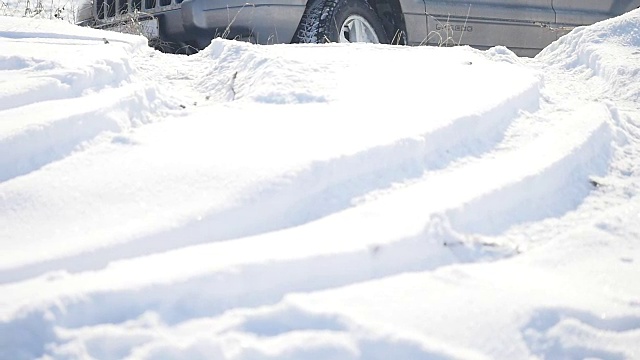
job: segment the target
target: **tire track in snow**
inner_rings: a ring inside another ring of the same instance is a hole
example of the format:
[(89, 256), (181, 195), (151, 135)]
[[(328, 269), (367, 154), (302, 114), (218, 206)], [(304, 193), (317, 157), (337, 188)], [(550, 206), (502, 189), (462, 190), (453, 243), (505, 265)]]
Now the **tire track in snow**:
[[(454, 228), (465, 233), (476, 233), (486, 235), (499, 235), (512, 226), (521, 223), (538, 221), (546, 218), (561, 217), (564, 213), (576, 209), (585, 197), (595, 188), (591, 181), (592, 177), (603, 176), (607, 172), (612, 153), (611, 145), (614, 140), (610, 124), (612, 120), (611, 110), (606, 105), (595, 103), (588, 103), (566, 112), (557, 112), (553, 120), (565, 126), (557, 126), (553, 131), (559, 134), (554, 137), (546, 136), (526, 146), (529, 153), (528, 157), (514, 157), (500, 162), (489, 160), (480, 164), (485, 170), (474, 180), (481, 182), (495, 181), (501, 183), (500, 175), (503, 169), (512, 169), (524, 166), (540, 170), (536, 172), (523, 173), (521, 177), (504, 183), (501, 187), (478, 196), (459, 207), (446, 213)], [(581, 119), (579, 123), (573, 122), (571, 118)], [(556, 157), (555, 153), (562, 153), (563, 157)], [(576, 131), (576, 127), (582, 127), (582, 131)]]
[[(0, 83), (0, 112), (40, 102), (80, 97), (85, 94), (119, 86), (124, 82), (131, 82), (131, 69), (126, 61), (103, 61), (102, 64), (96, 64), (83, 69), (65, 69), (54, 63), (48, 63), (43, 62), (25, 71), (10, 71), (14, 74), (0, 74), (0, 76), (7, 77), (11, 80), (21, 79), (17, 87), (15, 81), (8, 81)], [(38, 75), (34, 76), (34, 69)]]
[[(33, 51), (33, 44), (18, 44), (9, 41), (14, 54), (0, 55), (0, 78), (6, 81), (0, 82), (0, 111), (20, 107), (39, 102), (80, 97), (90, 92), (95, 92), (108, 88), (114, 88), (126, 83), (130, 83), (134, 72), (128, 52), (133, 51), (133, 46), (124, 46), (112, 47), (110, 56), (104, 56), (104, 52), (97, 49), (89, 49), (81, 47), (74, 47), (68, 52), (60, 52), (57, 45), (43, 45), (39, 51)], [(49, 51), (58, 53), (58, 56), (50, 56)]]
[[(156, 86), (137, 83), (131, 54), (143, 51), (144, 44), (133, 36), (131, 44), (123, 41), (106, 49), (109, 55), (105, 56), (105, 44), (81, 46), (69, 46), (68, 51), (60, 51), (58, 43), (42, 44), (36, 48), (32, 43), (12, 41), (10, 36), (9, 40), (0, 38), (0, 42), (10, 42), (15, 54), (0, 54), (0, 92), (0, 182), (34, 171), (47, 164), (65, 157), (82, 144), (106, 132), (122, 132), (148, 121), (169, 104), (159, 94)], [(49, 37), (63, 41), (75, 38), (71, 35), (49, 34)], [(10, 31), (18, 40), (21, 35)]]
[[(288, 293), (317, 291), (412, 271), (424, 271), (463, 261), (475, 261), (485, 256), (500, 256), (504, 249), (484, 249), (446, 223), (449, 218), (454, 225), (460, 225), (470, 204), (481, 207), (498, 218), (509, 214), (533, 195), (544, 197), (538, 204), (544, 210), (544, 201), (553, 202), (577, 181), (589, 182), (581, 176), (606, 171), (611, 138), (608, 109), (601, 105), (589, 105), (573, 114), (555, 114), (560, 118), (542, 134), (519, 147), (486, 154), (487, 158), (435, 172), (420, 182), (371, 202), (303, 226), (256, 237), (195, 246), (140, 258), (113, 262), (104, 270), (74, 274), (62, 273), (30, 280), (29, 287), (51, 297), (25, 293), (20, 283), (0, 287), (13, 297), (3, 299), (1, 319), (8, 321), (7, 331), (13, 331), (11, 324), (19, 313), (38, 311), (53, 312), (57, 325), (72, 328), (106, 323), (118, 323), (150, 311), (158, 313), (163, 321), (170, 324), (197, 317), (218, 315), (233, 308), (254, 307), (276, 303)], [(423, 199), (436, 199), (441, 185), (469, 184), (453, 197), (431, 201)], [(414, 215), (394, 213), (392, 203), (407, 198), (415, 199)], [(534, 187), (498, 203), (493, 196), (515, 187)], [(579, 179), (570, 178), (565, 184), (546, 185), (563, 171), (576, 172)], [(346, 225), (365, 213), (372, 221), (365, 227), (352, 228), (345, 234)], [(408, 229), (406, 237), (397, 238), (398, 231), (385, 231), (388, 225)], [(504, 177), (497, 179), (491, 175), (493, 170), (511, 168)], [(588, 193), (579, 193), (564, 198), (570, 203), (577, 202)], [(535, 221), (540, 214), (525, 211)], [(529, 219), (511, 218), (512, 224)], [(53, 326), (53, 320), (45, 320), (45, 326)], [(442, 246), (458, 242), (461, 247)], [(526, 161), (527, 166), (513, 166)], [(304, 241), (319, 238), (326, 241)], [(504, 223), (494, 229), (504, 229)], [(147, 269), (143, 274), (135, 269)], [(91, 314), (92, 320), (87, 321), (87, 314)], [(16, 319), (16, 326), (24, 324)]]
[(163, 111), (159, 95), (154, 87), (129, 85), (113, 89), (109, 89), (77, 99), (68, 99), (40, 102), (27, 106), (0, 112), (3, 119), (0, 123), (0, 182), (30, 173), (50, 163), (61, 159), (78, 149), (84, 143), (106, 132), (120, 133), (150, 121), (151, 113)]
[[(535, 81), (508, 99), (503, 99), (494, 107), (477, 114), (455, 118), (418, 136), (400, 138), (391, 144), (376, 146), (353, 154), (311, 163), (303, 169), (286, 178), (269, 179), (259, 188), (259, 193), (250, 195), (249, 200), (227, 209), (191, 221), (176, 228), (132, 239), (126, 243), (47, 261), (38, 258), (34, 264), (0, 270), (0, 282), (11, 282), (55, 270), (80, 271), (103, 268), (111, 261), (165, 251), (200, 243), (235, 239), (301, 225), (353, 206), (352, 200), (376, 189), (387, 188), (395, 183), (419, 178), (425, 170), (444, 167), (458, 158), (469, 156), (478, 156), (491, 150), (502, 138), (509, 125), (522, 111), (537, 111), (539, 104), (539, 86)], [(101, 165), (101, 171), (109, 171)], [(92, 228), (86, 230), (97, 231)]]

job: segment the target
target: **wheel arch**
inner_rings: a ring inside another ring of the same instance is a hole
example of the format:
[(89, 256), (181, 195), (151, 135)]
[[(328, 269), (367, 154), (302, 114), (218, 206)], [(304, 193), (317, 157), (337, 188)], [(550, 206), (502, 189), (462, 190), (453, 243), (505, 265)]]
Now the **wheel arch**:
[[(407, 44), (407, 31), (406, 24), (401, 4), (401, 0), (362, 0), (367, 2), (373, 9), (381, 20), (388, 39), (389, 39), (392, 44), (405, 45)], [(319, 5), (319, 3), (327, 0), (308, 0), (306, 4), (305, 14), (309, 13), (310, 9)], [(303, 15), (300, 20), (295, 34), (298, 34), (305, 28), (304, 24), (306, 15)], [(297, 42), (298, 40), (294, 34), (292, 42)]]
[(391, 44), (403, 45), (407, 45), (407, 30), (403, 11), (402, 10), (402, 5), (400, 0), (367, 0), (383, 22), (386, 31)]

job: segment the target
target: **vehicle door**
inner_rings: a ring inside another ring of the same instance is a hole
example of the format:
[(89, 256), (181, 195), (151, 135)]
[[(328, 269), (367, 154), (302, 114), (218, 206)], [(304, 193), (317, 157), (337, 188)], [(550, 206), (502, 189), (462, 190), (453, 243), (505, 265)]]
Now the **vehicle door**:
[(470, 45), (477, 48), (484, 49), (499, 45), (507, 46), (518, 55), (525, 56), (533, 56), (556, 39), (556, 35), (550, 28), (555, 20), (555, 13), (552, 6), (552, 0), (451, 0), (447, 1), (425, 0), (426, 5), (428, 36), (425, 42), (431, 45)]

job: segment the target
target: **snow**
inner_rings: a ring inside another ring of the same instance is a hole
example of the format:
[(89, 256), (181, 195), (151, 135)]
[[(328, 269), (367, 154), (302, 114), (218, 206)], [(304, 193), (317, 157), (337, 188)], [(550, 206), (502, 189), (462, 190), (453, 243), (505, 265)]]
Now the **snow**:
[(193, 56), (163, 54), (146, 47), (144, 38), (78, 27), (58, 21), (0, 16), (0, 359), (414, 359), (566, 359), (581, 358), (632, 359), (640, 357), (640, 109), (640, 9), (620, 17), (572, 31), (533, 59), (519, 58), (503, 46), (481, 51), (466, 47), (446, 48), (369, 45), (258, 45), (215, 39), (207, 49)]

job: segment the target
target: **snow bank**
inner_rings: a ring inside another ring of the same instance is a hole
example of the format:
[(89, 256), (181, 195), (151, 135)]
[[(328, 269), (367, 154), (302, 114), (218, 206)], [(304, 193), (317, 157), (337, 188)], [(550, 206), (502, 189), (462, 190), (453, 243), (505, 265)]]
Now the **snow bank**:
[(640, 21), (640, 10), (635, 10), (616, 18), (607, 20), (588, 27), (578, 28), (549, 46), (540, 53), (537, 58), (554, 66), (560, 66), (570, 69), (582, 66), (590, 69), (593, 74), (605, 80), (608, 92), (612, 92), (611, 96), (636, 102), (640, 100), (640, 53), (638, 49), (640, 45), (640, 29), (637, 25)]

